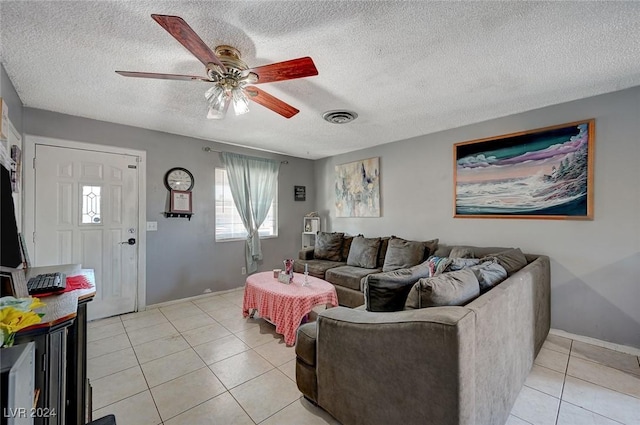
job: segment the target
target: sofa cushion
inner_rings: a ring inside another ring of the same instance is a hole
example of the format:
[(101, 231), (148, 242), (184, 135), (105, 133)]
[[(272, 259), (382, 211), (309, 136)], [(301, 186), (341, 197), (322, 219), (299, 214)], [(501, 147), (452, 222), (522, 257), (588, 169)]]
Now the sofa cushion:
[(496, 285), (507, 278), (507, 270), (497, 262), (491, 261), (484, 261), (486, 262), (470, 267), (469, 269), (474, 272), (478, 280), (481, 292), (485, 291)]
[(343, 266), (347, 263), (325, 260), (310, 260), (306, 261), (300, 260), (302, 261), (294, 261), (294, 272), (299, 273), (304, 273), (305, 265), (306, 263), (308, 265), (308, 269), (309, 275), (322, 279), (324, 279), (326, 271), (332, 268)]
[(331, 233), (327, 232), (318, 232), (316, 238), (314, 249), (314, 258), (333, 261), (342, 261), (342, 250), (344, 233), (338, 232)]
[(490, 261), (494, 260), (498, 262), (502, 266), (503, 266), (509, 276), (516, 272), (528, 264), (527, 260), (525, 256), (519, 248), (512, 248), (495, 254), (491, 254), (482, 258), (482, 261)]
[(475, 298), (480, 294), (480, 289), (478, 281), (475, 274), (470, 269), (465, 269), (457, 271), (446, 273), (433, 277), (427, 278), (423, 278), (413, 285), (410, 291), (406, 302), (405, 307), (409, 309), (414, 309), (437, 306), (458, 306), (466, 304)]
[(343, 238), (342, 257), (342, 261), (346, 262), (347, 261), (350, 249), (354, 236), (349, 236), (345, 235)]
[(388, 247), (389, 240), (392, 238), (388, 237), (381, 237), (380, 249), (379, 249), (377, 265), (378, 268), (382, 268), (384, 263), (385, 258)]
[(352, 241), (346, 265), (371, 269), (376, 268), (377, 258), (380, 242), (380, 238), (366, 238), (362, 236), (355, 236)]
[(366, 306), (367, 311), (380, 312), (390, 312), (403, 310), (409, 292), (412, 286), (421, 278), (429, 277), (431, 272), (427, 261), (413, 267), (369, 275), (364, 278), (364, 287)]
[(438, 240), (436, 239), (424, 242), (406, 240), (391, 236), (385, 257), (384, 263), (382, 268), (384, 272), (411, 267), (421, 263), (427, 258), (432, 249), (435, 250)]
[(366, 269), (364, 268), (346, 265), (329, 269), (325, 274), (325, 280), (335, 285), (355, 290), (360, 291), (361, 282), (362, 278), (372, 273), (376, 273), (382, 271), (379, 269)]
[(475, 256), (473, 251), (470, 247), (462, 246), (454, 246), (449, 254), (449, 257), (454, 258), (475, 258)]

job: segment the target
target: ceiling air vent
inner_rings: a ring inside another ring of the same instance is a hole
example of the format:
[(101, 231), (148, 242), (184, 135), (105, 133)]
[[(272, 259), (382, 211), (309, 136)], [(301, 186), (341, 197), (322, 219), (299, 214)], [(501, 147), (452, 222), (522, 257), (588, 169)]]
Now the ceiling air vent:
[(341, 110), (331, 110), (333, 111), (328, 111), (323, 114), (323, 119), (331, 123), (336, 124), (343, 124), (348, 123), (354, 120), (358, 117), (357, 113), (351, 111)]

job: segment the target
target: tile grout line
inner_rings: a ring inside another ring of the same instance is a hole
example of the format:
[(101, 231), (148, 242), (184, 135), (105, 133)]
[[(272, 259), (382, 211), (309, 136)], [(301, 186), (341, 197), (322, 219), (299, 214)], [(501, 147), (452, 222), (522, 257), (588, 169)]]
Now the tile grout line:
[(275, 415), (284, 410), (295, 403), (299, 401), (302, 396), (301, 394), (299, 397), (290, 403), (286, 405), (272, 414), (263, 419), (260, 423), (262, 423), (264, 422)]
[(601, 414), (597, 412), (595, 412), (586, 408), (567, 401), (563, 402), (572, 406), (580, 409), (590, 413), (599, 417), (604, 418), (610, 421), (623, 425), (625, 425), (624, 423), (619, 421), (615, 419), (610, 418)]
[(558, 405), (558, 409), (556, 413), (556, 416), (555, 425), (558, 425), (559, 415), (561, 407), (562, 407), (564, 391), (567, 377), (568, 375), (568, 370), (572, 355), (573, 341), (574, 340), (570, 340), (569, 352), (569, 356), (567, 360), (567, 364), (565, 370), (563, 378), (562, 386), (560, 394), (560, 397)]
[(144, 380), (147, 387), (147, 389), (156, 409), (157, 414), (160, 419), (160, 422), (162, 425), (163, 421), (162, 417), (160, 414), (159, 409), (151, 391), (151, 388), (148, 381), (143, 369), (142, 370), (142, 365), (140, 362), (140, 360), (131, 340), (131, 338), (125, 328), (125, 332), (128, 338), (137, 361)]
[[(524, 422), (530, 425), (534, 425), (532, 423), (528, 421), (523, 419), (516, 415), (512, 413), (511, 413), (508, 415), (513, 416), (517, 418), (523, 422)], [(508, 417), (507, 420), (508, 422)]]

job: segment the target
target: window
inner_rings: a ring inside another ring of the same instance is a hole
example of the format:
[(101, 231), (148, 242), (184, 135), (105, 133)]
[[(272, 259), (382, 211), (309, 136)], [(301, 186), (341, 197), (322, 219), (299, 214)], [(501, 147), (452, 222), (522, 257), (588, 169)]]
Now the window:
[(101, 186), (82, 185), (82, 201), (81, 224), (101, 224)]
[[(217, 241), (244, 239), (248, 236), (234, 203), (229, 185), (228, 177), (225, 169), (221, 168), (215, 168), (215, 198), (216, 212), (215, 221), (216, 229), (215, 236)], [(259, 230), (260, 237), (275, 237), (278, 235), (277, 230), (277, 192), (270, 209), (265, 220)]]

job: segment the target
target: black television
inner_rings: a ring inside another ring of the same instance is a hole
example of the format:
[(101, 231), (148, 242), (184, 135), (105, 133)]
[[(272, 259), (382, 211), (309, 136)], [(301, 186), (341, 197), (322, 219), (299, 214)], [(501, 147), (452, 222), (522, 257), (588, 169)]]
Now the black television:
[(22, 263), (22, 255), (15, 214), (15, 209), (13, 201), (10, 173), (10, 171), (0, 164), (0, 238), (1, 242), (0, 249), (0, 266), (15, 268), (19, 267)]

